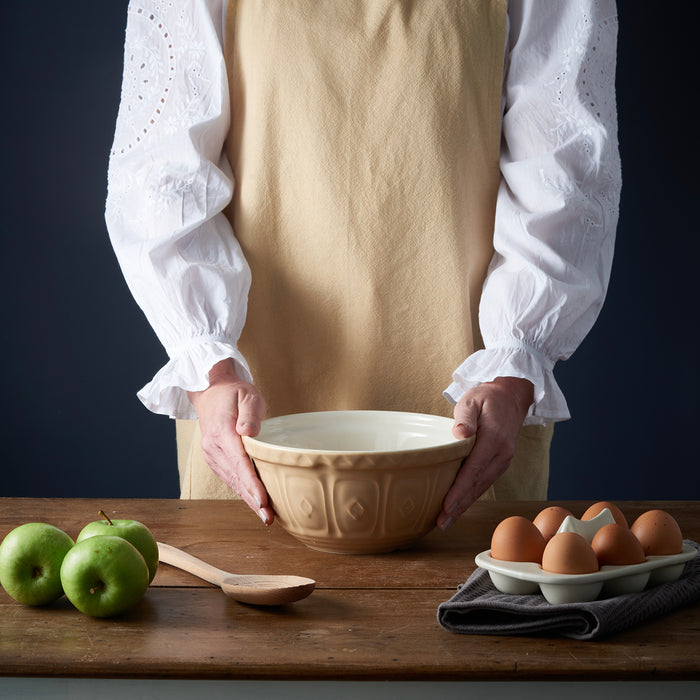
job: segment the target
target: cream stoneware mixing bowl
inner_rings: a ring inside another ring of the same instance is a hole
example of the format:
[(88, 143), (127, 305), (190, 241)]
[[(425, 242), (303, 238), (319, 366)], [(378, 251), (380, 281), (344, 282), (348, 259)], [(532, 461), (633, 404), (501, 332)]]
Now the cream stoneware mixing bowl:
[(279, 523), (289, 533), (310, 548), (333, 553), (362, 554), (387, 552), (410, 545), (434, 528), (443, 500), (463, 461), (472, 448), (473, 438), (458, 441), (451, 433), (454, 420), (444, 417), (413, 413), (385, 411), (332, 411), (286, 415), (265, 420), (257, 438), (243, 437), (244, 444), (268, 492)]

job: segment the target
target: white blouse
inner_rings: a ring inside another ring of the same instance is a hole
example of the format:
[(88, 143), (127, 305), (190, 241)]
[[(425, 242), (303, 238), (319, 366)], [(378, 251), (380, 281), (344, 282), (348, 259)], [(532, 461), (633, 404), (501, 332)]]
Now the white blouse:
[[(454, 404), (468, 388), (502, 375), (527, 378), (535, 385), (535, 399), (525, 423), (558, 421), (569, 417), (566, 401), (553, 376), (554, 362), (568, 358), (587, 334), (598, 315), (607, 290), (612, 261), (621, 185), (614, 86), (617, 22), (615, 0), (510, 0), (503, 93), (501, 181), (495, 220), (494, 255), (480, 300), (480, 326), (486, 348), (471, 355), (456, 370), (444, 396)], [(222, 47), (226, 0), (131, 0), (128, 10), (122, 92), (109, 168), (106, 220), (110, 237), (130, 290), (168, 353), (169, 361), (137, 395), (150, 410), (179, 418), (196, 417), (185, 392), (207, 387), (209, 369), (220, 360), (232, 357), (242, 378), (255, 381), (236, 345), (245, 321), (250, 271), (223, 211), (232, 196), (233, 178), (222, 148), (230, 123), (228, 87)]]

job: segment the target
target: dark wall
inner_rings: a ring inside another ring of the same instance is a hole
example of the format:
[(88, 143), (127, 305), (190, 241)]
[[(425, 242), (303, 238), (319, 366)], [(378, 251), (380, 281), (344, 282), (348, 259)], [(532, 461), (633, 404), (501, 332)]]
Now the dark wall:
[(569, 403), (573, 419), (556, 427), (549, 497), (615, 498), (700, 498), (700, 474), (696, 433), (698, 429), (698, 351), (696, 326), (698, 319), (698, 219), (695, 212), (698, 153), (694, 111), (687, 98), (697, 60), (693, 35), (698, 9), (680, 13), (648, 10), (652, 3), (626, 0), (618, 2), (620, 24), (618, 48), (617, 90), (620, 146), (623, 168), (623, 189), (615, 261), (607, 300), (596, 326), (572, 358), (555, 370)]
[[(0, 496), (176, 497), (178, 493), (173, 422), (144, 410), (134, 395), (166, 361), (165, 355), (126, 288), (107, 238), (103, 217), (107, 162), (119, 100), (127, 0), (94, 3), (72, 0), (59, 7), (42, 2), (1, 4), (0, 23), (3, 76), (0, 267), (3, 292), (0, 321), (3, 337), (3, 462), (0, 468)], [(669, 12), (649, 13), (635, 0), (619, 2), (620, 21), (618, 96), (624, 187), (615, 263), (609, 297), (596, 327), (573, 357), (556, 368), (574, 419), (558, 426), (552, 451), (551, 498), (700, 498), (700, 480), (695, 435), (699, 391), (693, 325), (697, 319), (695, 186), (687, 163), (698, 160), (689, 147), (696, 139), (686, 88), (694, 62), (690, 33), (693, 23)]]
[(3, 122), (1, 256), (4, 392), (2, 430), (7, 450), (3, 459), (0, 496), (178, 496), (173, 422), (145, 411), (134, 394), (167, 359), (128, 291), (107, 238), (104, 217), (107, 164), (119, 101), (127, 2), (120, 0), (99, 3), (71, 0), (59, 6), (45, 2), (4, 2), (0, 10), (3, 60)]

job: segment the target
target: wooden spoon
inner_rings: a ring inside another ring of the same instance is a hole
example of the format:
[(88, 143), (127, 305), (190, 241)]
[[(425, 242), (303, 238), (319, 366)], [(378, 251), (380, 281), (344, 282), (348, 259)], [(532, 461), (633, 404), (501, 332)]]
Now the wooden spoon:
[(230, 573), (217, 568), (177, 548), (158, 542), (159, 561), (186, 571), (221, 588), (226, 595), (240, 602), (256, 605), (280, 605), (300, 600), (310, 595), (315, 587), (315, 581), (309, 578), (287, 575), (244, 575)]

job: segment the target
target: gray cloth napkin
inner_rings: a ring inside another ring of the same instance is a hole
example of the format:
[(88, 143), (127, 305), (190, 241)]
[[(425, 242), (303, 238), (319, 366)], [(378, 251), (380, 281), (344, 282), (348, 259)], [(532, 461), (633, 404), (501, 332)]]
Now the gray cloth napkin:
[(448, 631), (467, 634), (502, 635), (557, 635), (580, 640), (588, 640), (618, 632), (677, 608), (700, 600), (700, 546), (694, 542), (685, 540), (699, 551), (695, 558), (686, 563), (683, 573), (677, 581), (662, 584), (640, 592), (580, 603), (552, 605), (540, 594), (521, 595), (503, 594), (494, 587), (486, 570), (477, 568), (451, 599), (438, 606), (438, 623)]

